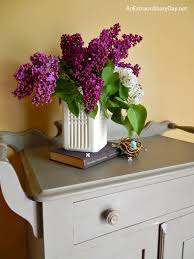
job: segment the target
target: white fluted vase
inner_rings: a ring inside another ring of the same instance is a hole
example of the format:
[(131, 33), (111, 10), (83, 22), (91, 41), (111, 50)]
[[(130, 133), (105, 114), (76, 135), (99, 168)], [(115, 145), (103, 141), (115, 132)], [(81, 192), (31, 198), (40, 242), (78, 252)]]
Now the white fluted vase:
[(89, 117), (83, 110), (78, 117), (74, 116), (69, 110), (67, 105), (64, 102), (63, 130), (64, 148), (68, 150), (80, 151), (87, 152), (97, 152), (101, 150), (107, 143), (107, 120), (99, 106), (98, 112), (95, 119)]

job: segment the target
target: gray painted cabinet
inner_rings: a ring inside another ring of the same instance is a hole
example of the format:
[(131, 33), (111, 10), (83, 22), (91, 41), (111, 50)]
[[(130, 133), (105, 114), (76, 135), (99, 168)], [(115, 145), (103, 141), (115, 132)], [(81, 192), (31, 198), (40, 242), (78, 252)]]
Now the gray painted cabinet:
[[(142, 134), (142, 142), (147, 151), (141, 153), (139, 157), (131, 162), (122, 157), (116, 158), (85, 170), (78, 169), (58, 163), (49, 160), (49, 152), (60, 143), (60, 138), (49, 139), (43, 134), (36, 130), (20, 134), (5, 132), (0, 133), (0, 178), (2, 191), (6, 201), (12, 210), (28, 221), (29, 225), (28, 237), (29, 249), (29, 259), (169, 259), (194, 259), (194, 144), (157, 135), (167, 130), (166, 123), (148, 125)], [(26, 188), (25, 193), (22, 189), (12, 166), (6, 158), (6, 143), (11, 146), (21, 154), (26, 176)]]
[(164, 251), (163, 252), (163, 258), (166, 259), (170, 258), (173, 259), (193, 259), (194, 257), (194, 213), (192, 213), (176, 219), (175, 219), (163, 224), (161, 230), (163, 234), (162, 233), (162, 238), (161, 242), (163, 242)]
[(75, 254), (73, 258), (86, 259), (94, 258), (109, 259), (131, 259), (129, 258), (138, 259), (157, 259), (158, 239), (158, 229), (155, 225), (155, 227), (148, 227), (138, 231), (130, 231), (130, 229), (126, 229), (117, 231), (92, 241), (86, 242), (86, 244), (82, 244), (78, 245), (75, 249)]

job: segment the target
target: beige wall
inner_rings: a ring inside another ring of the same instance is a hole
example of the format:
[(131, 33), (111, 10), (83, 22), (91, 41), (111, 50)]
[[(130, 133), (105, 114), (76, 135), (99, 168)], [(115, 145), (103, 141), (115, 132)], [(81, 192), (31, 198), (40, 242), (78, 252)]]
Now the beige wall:
[[(10, 95), (16, 85), (12, 76), (19, 64), (26, 62), (31, 54), (39, 50), (54, 54), (60, 54), (59, 41), (62, 33), (68, 33), (81, 32), (86, 42), (93, 37), (97, 36), (102, 28), (108, 27), (117, 22), (121, 23), (123, 31), (141, 34), (144, 38), (143, 43), (131, 50), (129, 56), (132, 63), (139, 63), (142, 67), (142, 72), (140, 78), (145, 91), (144, 102), (148, 109), (148, 120), (159, 120), (169, 119), (181, 124), (194, 125), (193, 103), (194, 91), (193, 75), (194, 69), (194, 32), (193, 28), (194, 22), (194, 1), (190, 0), (145, 0), (140, 1), (110, 0), (77, 0), (72, 1), (64, 0), (14, 0), (0, 0), (0, 87), (1, 91), (0, 98), (0, 130), (20, 131), (32, 127), (38, 127), (50, 135), (54, 133), (53, 121), (60, 118), (60, 112), (56, 101), (48, 107), (35, 108), (27, 101), (19, 102)], [(164, 4), (162, 5), (188, 6), (188, 11), (181, 13), (135, 12), (126, 11), (126, 2), (136, 6), (151, 5)], [(168, 135), (194, 142), (194, 136), (176, 131)], [(10, 258), (17, 259), (24, 259), (18, 250), (18, 255)]]

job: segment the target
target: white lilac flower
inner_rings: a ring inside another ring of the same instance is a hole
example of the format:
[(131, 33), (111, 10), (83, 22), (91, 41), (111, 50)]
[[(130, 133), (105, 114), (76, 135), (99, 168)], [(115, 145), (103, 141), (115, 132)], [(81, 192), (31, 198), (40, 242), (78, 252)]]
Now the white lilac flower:
[(137, 84), (137, 78), (134, 74), (132, 69), (131, 68), (127, 68), (119, 67), (116, 66), (114, 71), (119, 73), (119, 77), (122, 84), (124, 86), (128, 88), (130, 88)]
[(128, 94), (128, 103), (137, 105), (141, 103), (141, 99), (144, 94), (144, 92), (140, 84), (138, 84), (138, 82), (137, 78), (134, 74), (132, 69), (128, 68), (119, 67), (115, 67), (115, 72), (118, 72), (121, 83), (121, 84), (129, 89)]
[(141, 100), (144, 94), (144, 92), (140, 84), (136, 84), (133, 88), (129, 88), (128, 97), (128, 102), (129, 104), (133, 104), (137, 105), (141, 103)]

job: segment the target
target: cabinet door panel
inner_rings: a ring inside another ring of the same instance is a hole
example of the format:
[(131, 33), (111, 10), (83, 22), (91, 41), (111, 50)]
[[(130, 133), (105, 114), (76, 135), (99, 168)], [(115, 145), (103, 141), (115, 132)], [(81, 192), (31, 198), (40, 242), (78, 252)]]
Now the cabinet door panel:
[(117, 231), (107, 235), (79, 244), (74, 246), (74, 251), (75, 253), (73, 258), (78, 259), (157, 259), (158, 241), (158, 226), (152, 226), (152, 227), (139, 230), (140, 231), (131, 231), (130, 228)]
[(191, 213), (191, 214), (175, 219), (166, 223), (162, 224), (161, 231), (161, 237), (162, 235), (161, 242), (161, 254), (160, 258), (163, 259), (194, 259), (194, 213)]
[(193, 259), (194, 257), (194, 238), (191, 239), (184, 242), (183, 251), (183, 259)]

